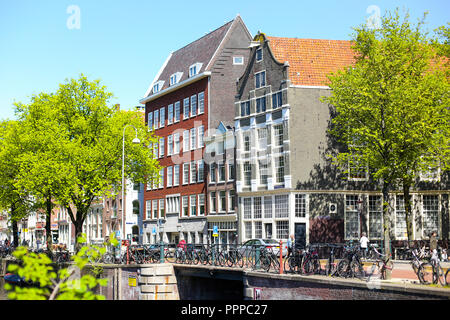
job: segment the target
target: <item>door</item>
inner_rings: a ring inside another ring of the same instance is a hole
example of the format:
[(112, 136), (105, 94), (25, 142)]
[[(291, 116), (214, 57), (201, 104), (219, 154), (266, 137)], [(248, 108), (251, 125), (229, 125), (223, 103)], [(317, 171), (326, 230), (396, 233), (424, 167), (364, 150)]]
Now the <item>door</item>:
[(265, 225), (265, 234), (266, 238), (271, 239), (272, 239), (272, 223), (268, 223), (266, 224)]
[(306, 224), (304, 223), (295, 223), (294, 238), (295, 236), (295, 247), (297, 248), (301, 248), (306, 246)]

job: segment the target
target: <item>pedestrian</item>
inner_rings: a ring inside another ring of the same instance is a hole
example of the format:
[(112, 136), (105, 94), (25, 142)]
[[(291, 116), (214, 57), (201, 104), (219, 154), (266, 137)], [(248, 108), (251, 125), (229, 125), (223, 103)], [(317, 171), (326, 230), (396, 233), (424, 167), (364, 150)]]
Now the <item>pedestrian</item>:
[(288, 252), (287, 256), (288, 258), (291, 254), (293, 250), (294, 244), (294, 236), (295, 235), (291, 234), (287, 242), (287, 246)]
[(363, 257), (364, 258), (365, 258), (367, 253), (369, 240), (366, 236), (366, 234), (367, 233), (363, 232), (361, 237), (360, 240), (360, 247), (362, 251)]
[(432, 231), (430, 238), (430, 244), (431, 260), (438, 262), (437, 245), (437, 233), (436, 231)]
[(447, 262), (448, 260), (447, 250), (446, 249), (442, 249), (442, 255), (441, 253), (442, 259), (444, 262)]
[(41, 242), (40, 239), (37, 239), (36, 243), (37, 247), (37, 250), (39, 250)]

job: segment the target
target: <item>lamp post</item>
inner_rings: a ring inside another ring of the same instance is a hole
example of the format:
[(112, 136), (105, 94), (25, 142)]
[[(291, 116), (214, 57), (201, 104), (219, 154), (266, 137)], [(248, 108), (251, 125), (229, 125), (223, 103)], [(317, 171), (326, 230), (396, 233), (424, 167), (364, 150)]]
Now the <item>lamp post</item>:
[(141, 140), (137, 137), (138, 133), (137, 130), (133, 125), (129, 124), (124, 126), (123, 131), (123, 138), (122, 167), (122, 218), (122, 232), (124, 233), (123, 238), (124, 240), (125, 236), (125, 209), (124, 211), (125, 201), (124, 195), (125, 185), (124, 170), (125, 162), (125, 131), (128, 126), (132, 126), (135, 130), (136, 136), (132, 141), (133, 144), (139, 144)]

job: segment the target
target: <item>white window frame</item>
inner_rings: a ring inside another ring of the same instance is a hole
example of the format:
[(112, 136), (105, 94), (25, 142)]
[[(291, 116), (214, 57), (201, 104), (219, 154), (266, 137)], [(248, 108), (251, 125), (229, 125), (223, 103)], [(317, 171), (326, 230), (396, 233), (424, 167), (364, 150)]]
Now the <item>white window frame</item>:
[(180, 104), (181, 106), (180, 101), (176, 101), (174, 104), (174, 122), (172, 123), (176, 123), (180, 121), (180, 111), (181, 113)]
[(198, 111), (198, 115), (199, 115), (204, 113), (204, 106), (205, 108), (204, 100), (204, 92), (200, 92), (198, 95), (197, 103)]
[(190, 98), (188, 97), (183, 99), (183, 120), (189, 119), (190, 115)]
[[(187, 163), (183, 163), (183, 174), (182, 172), (183, 176), (183, 181), (182, 179), (183, 183), (181, 184), (185, 185), (189, 184), (189, 169), (190, 165), (188, 161)], [(186, 169), (187, 167), (187, 171), (186, 173)]]
[[(255, 74), (255, 88), (257, 89), (262, 88), (266, 86), (266, 72), (267, 71), (263, 70), (256, 73)], [(259, 87), (258, 84), (258, 79), (259, 81)], [(263, 75), (263, 77), (260, 76)]]
[(244, 63), (244, 56), (233, 56), (233, 65), (243, 65)]
[(168, 111), (167, 124), (170, 125), (173, 123), (173, 104), (169, 104), (168, 107)]
[[(261, 47), (257, 49), (256, 48), (255, 54), (255, 58), (256, 62), (264, 61), (263, 60), (263, 48)], [(262, 58), (258, 59), (258, 55), (259, 51), (261, 53), (261, 57)]]
[(180, 165), (176, 164), (178, 165), (174, 165), (174, 172), (173, 177), (174, 181), (173, 182), (173, 186), (177, 186), (179, 185), (180, 177)]

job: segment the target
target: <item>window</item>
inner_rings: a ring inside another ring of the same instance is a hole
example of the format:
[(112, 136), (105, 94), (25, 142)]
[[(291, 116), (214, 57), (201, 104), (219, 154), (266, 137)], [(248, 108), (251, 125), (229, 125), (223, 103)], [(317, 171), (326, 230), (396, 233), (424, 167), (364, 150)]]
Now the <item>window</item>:
[(190, 128), (190, 150), (195, 150), (196, 148), (197, 137), (196, 136), (196, 128), (192, 128), (191, 130)]
[(219, 194), (219, 211), (221, 212), (225, 212), (226, 210), (226, 192), (224, 191), (220, 191)]
[(202, 92), (198, 94), (198, 114), (200, 114), (204, 113), (204, 92)]
[(203, 182), (204, 178), (204, 162), (203, 160), (199, 160), (198, 163), (198, 180), (196, 181), (200, 182)]
[(403, 238), (407, 238), (406, 216), (405, 207), (404, 197), (401, 195), (397, 195), (396, 197), (395, 218), (395, 237), (398, 239)]
[(196, 183), (197, 175), (196, 161), (192, 161), (190, 164), (190, 183)]
[(197, 114), (197, 95), (193, 95), (192, 97), (191, 95), (191, 116), (196, 116)]
[(146, 216), (147, 220), (149, 218), (151, 218), (152, 211), (151, 210), (151, 200), (147, 200), (146, 203)]
[(184, 120), (189, 118), (190, 107), (189, 104), (190, 99), (189, 98), (185, 98), (183, 101), (183, 118)]
[(160, 170), (159, 173), (160, 180), (159, 181), (159, 188), (164, 188), (164, 168)]
[(275, 165), (276, 179), (276, 183), (283, 183), (284, 181), (284, 156), (280, 156), (275, 158)]
[(159, 143), (159, 156), (160, 158), (164, 156), (165, 147), (165, 143), (164, 138), (160, 138)]
[(349, 168), (348, 172), (350, 181), (351, 180), (366, 180), (368, 175), (368, 170), (367, 163), (364, 158), (363, 155), (357, 147), (352, 146), (351, 150), (351, 154), (349, 157), (348, 164)]
[(228, 193), (228, 211), (233, 212), (231, 211), (235, 211), (236, 205), (236, 199), (235, 190), (229, 190)]
[(169, 196), (166, 198), (167, 206), (167, 213), (178, 213), (179, 211), (179, 197), (177, 196)]
[(217, 211), (216, 204), (216, 192), (211, 192), (210, 194), (210, 198), (211, 212), (215, 212)]
[(225, 173), (226, 175), (225, 168), (225, 164), (221, 163), (218, 166), (219, 180), (217, 181), (222, 182), (226, 181), (225, 180)]
[(167, 142), (168, 146), (167, 155), (169, 156), (173, 154), (173, 135), (169, 135), (167, 138)]
[(203, 194), (198, 194), (199, 210), (199, 215), (202, 216), (205, 214), (205, 195)]
[(189, 163), (184, 163), (183, 166), (183, 184), (188, 184), (189, 182)]
[(178, 132), (176, 133), (174, 133), (174, 147), (173, 154), (179, 154), (180, 150), (180, 136)]
[(174, 167), (171, 166), (167, 167), (167, 187), (171, 187), (172, 186), (173, 178), (173, 168)]
[(210, 163), (210, 182), (216, 182), (216, 164), (212, 163), (211, 165)]
[(235, 167), (234, 163), (229, 163), (228, 166), (228, 180), (231, 181), (235, 179)]
[(246, 161), (248, 162), (244, 162), (244, 167), (243, 165), (244, 173), (244, 185), (246, 186), (250, 186), (251, 184), (251, 166), (250, 162)]
[(179, 120), (180, 122), (180, 103), (178, 100), (176, 103), (175, 101), (174, 107), (175, 105), (174, 112), (174, 123), (178, 122)]
[(240, 106), (241, 108), (241, 116), (246, 116), (250, 115), (250, 101), (244, 101), (246, 102), (241, 102)]
[(180, 73), (175, 73), (170, 76), (170, 86), (174, 85), (174, 84), (178, 83), (181, 77)]
[(173, 184), (174, 186), (178, 186), (179, 185), (180, 175), (180, 167), (179, 165), (175, 165), (174, 168), (174, 173), (173, 175), (174, 179)]
[(264, 218), (271, 218), (273, 217), (272, 210), (272, 198), (271, 196), (268, 196), (264, 197)]
[(275, 202), (274, 200), (275, 206), (275, 217), (278, 218), (288, 218), (289, 216), (289, 196), (287, 195), (275, 195)]
[(304, 194), (295, 194), (295, 217), (299, 217), (303, 218), (306, 217), (306, 195)]
[(267, 128), (265, 127), (263, 128), (257, 129), (258, 141), (258, 146), (259, 150), (266, 150), (267, 146)]
[(262, 48), (258, 48), (256, 51), (256, 60), (257, 62), (262, 61), (263, 57), (263, 53)]
[(347, 195), (346, 197), (345, 216), (344, 214), (345, 226), (345, 239), (354, 239), (359, 240), (359, 223), (358, 200), (358, 195)]
[(252, 218), (251, 203), (252, 198), (244, 198), (244, 204), (243, 208), (244, 212), (244, 219), (250, 219)]
[(282, 106), (282, 93), (281, 91), (273, 94), (272, 95), (272, 108), (274, 109)]
[(256, 221), (254, 222), (255, 232), (255, 238), (262, 238), (262, 222), (260, 221)]
[(382, 229), (382, 196), (369, 196), (369, 238), (374, 239), (376, 238), (381, 239), (383, 230)]
[(266, 185), (268, 181), (268, 160), (266, 159), (262, 159), (264, 160), (258, 160), (259, 166), (259, 172), (260, 184), (262, 185)]
[(165, 109), (164, 107), (160, 109), (160, 128), (165, 126)]
[(165, 82), (161, 80), (157, 82), (153, 85), (153, 94), (154, 94), (160, 91), (161, 90), (162, 90), (164, 83)]
[(283, 152), (283, 148), (284, 139), (283, 134), (284, 136), (284, 129), (282, 124), (278, 124), (280, 125), (276, 125), (273, 127), (274, 131), (274, 143), (276, 147), (281, 147), (281, 150), (280, 148), (279, 152)]
[(256, 197), (253, 199), (254, 203), (254, 219), (261, 219), (262, 215), (262, 198), (260, 197)]
[(233, 65), (243, 65), (244, 63), (244, 57), (242, 56), (234, 56), (233, 59)]
[(204, 145), (204, 127), (203, 125), (198, 127), (198, 148), (202, 148)]
[(157, 129), (159, 128), (159, 110), (155, 110), (154, 113), (154, 128)]
[(188, 196), (183, 196), (182, 199), (182, 216), (187, 217), (188, 215), (188, 209), (189, 211), (188, 202)]
[(197, 214), (197, 208), (196, 199), (196, 195), (191, 195), (190, 198), (190, 216), (196, 216)]
[(429, 237), (432, 231), (437, 231), (439, 222), (438, 223), (439, 211), (439, 197), (436, 195), (422, 195), (422, 208), (423, 230), (423, 237)]
[(265, 112), (266, 110), (266, 99), (265, 97), (261, 97), (256, 99), (256, 111), (257, 113), (261, 112)]
[(183, 152), (186, 152), (190, 150), (189, 147), (189, 130), (185, 130), (184, 132), (183, 130)]
[(198, 62), (190, 66), (189, 71), (189, 77), (192, 77), (198, 74), (200, 71), (203, 64)]
[(149, 112), (148, 115), (148, 121), (147, 126), (148, 124), (148, 130), (151, 131), (153, 130), (153, 112)]
[(152, 202), (153, 218), (154, 219), (158, 218), (158, 200), (153, 200)]
[(287, 239), (289, 236), (289, 221), (276, 221), (276, 238), (279, 239)]
[(258, 88), (264, 87), (266, 85), (265, 78), (265, 71), (263, 71), (255, 74), (255, 87)]
[(252, 238), (252, 222), (244, 222), (245, 232), (245, 237), (248, 239)]
[(168, 107), (168, 116), (167, 121), (168, 125), (172, 124), (173, 122), (173, 104), (170, 104)]
[(251, 147), (250, 139), (250, 135), (247, 133), (245, 133), (243, 138), (244, 142), (244, 152), (249, 152)]
[(221, 140), (216, 142), (216, 150), (218, 155), (223, 154), (224, 154), (225, 150), (225, 141)]
[(159, 217), (161, 218), (165, 217), (165, 203), (164, 199), (160, 199), (159, 202)]

